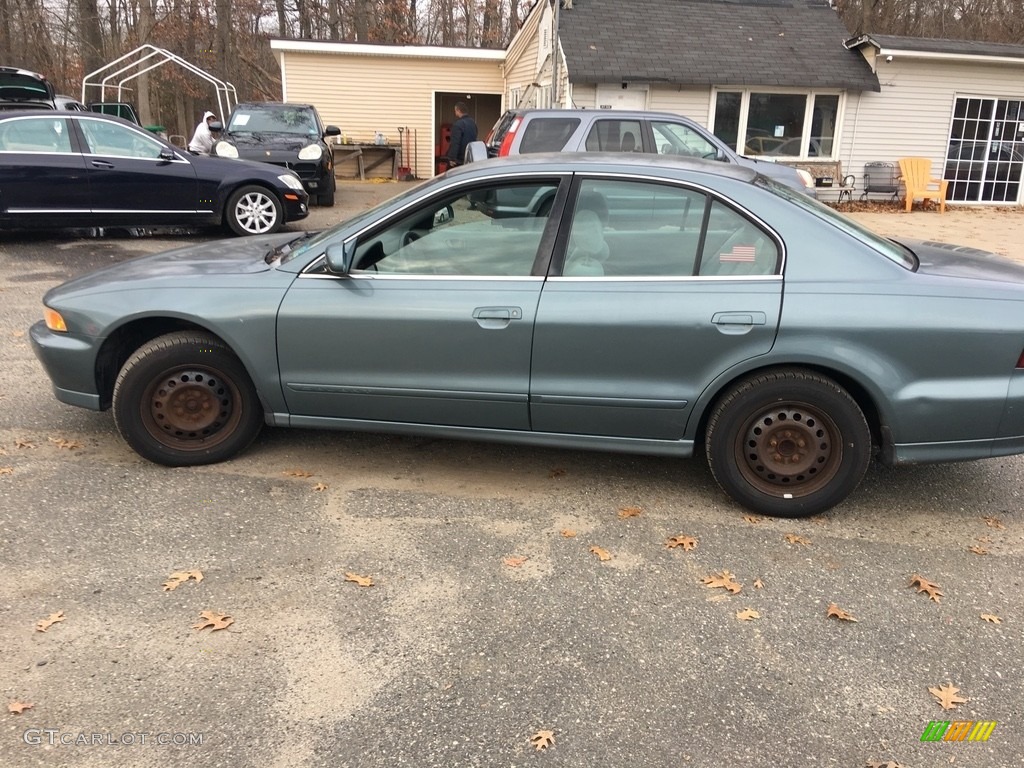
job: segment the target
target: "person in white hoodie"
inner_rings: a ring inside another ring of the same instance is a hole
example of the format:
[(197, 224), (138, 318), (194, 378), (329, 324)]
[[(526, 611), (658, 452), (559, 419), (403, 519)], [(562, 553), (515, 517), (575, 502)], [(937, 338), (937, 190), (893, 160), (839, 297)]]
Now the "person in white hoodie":
[(209, 125), (217, 120), (216, 115), (210, 111), (206, 111), (202, 119), (196, 128), (192, 138), (188, 145), (188, 149), (191, 153), (199, 155), (210, 155), (216, 139)]

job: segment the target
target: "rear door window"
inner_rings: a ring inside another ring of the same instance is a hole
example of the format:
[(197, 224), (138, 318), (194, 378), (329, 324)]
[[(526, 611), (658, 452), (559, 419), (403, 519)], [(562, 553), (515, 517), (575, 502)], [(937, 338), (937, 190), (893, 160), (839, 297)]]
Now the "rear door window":
[(578, 127), (581, 121), (579, 117), (544, 117), (528, 121), (524, 130), (519, 150), (519, 154), (546, 152), (555, 152), (562, 151), (569, 139)]
[(636, 120), (602, 119), (595, 122), (588, 135), (585, 146), (587, 151), (620, 152), (643, 152), (641, 121)]

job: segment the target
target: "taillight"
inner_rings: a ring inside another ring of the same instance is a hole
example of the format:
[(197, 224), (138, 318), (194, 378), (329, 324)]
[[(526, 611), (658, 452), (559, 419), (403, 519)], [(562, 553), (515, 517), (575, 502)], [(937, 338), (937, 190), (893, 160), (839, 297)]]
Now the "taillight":
[(511, 146), (515, 136), (516, 132), (522, 121), (522, 118), (516, 116), (511, 123), (505, 135), (502, 140), (498, 155), (502, 157), (510, 155)]
[(1024, 350), (1019, 357), (1015, 367), (1017, 369), (1024, 369)]

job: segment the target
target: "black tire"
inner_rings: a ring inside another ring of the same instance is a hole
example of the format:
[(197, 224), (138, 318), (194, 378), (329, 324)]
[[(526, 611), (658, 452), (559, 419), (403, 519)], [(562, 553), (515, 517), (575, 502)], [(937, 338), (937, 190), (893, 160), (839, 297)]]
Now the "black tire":
[(871, 435), (865, 417), (852, 397), (834, 381), (810, 371), (791, 369), (755, 376), (738, 384), (719, 399), (708, 421), (705, 444), (708, 463), (718, 484), (736, 502), (758, 513), (782, 517), (799, 517), (817, 514), (840, 503), (857, 487), (866, 472), (871, 454)]
[(168, 466), (190, 466), (214, 463), (228, 459), (248, 447), (260, 431), (264, 420), (264, 413), (255, 388), (239, 359), (221, 342), (209, 334), (185, 331), (161, 336), (142, 346), (124, 364), (115, 383), (113, 395), (113, 413), (119, 433), (135, 451), (148, 460)]
[(241, 236), (252, 235), (271, 234), (277, 231), (283, 225), (283, 207), (276, 195), (266, 188), (256, 185), (248, 185), (238, 189), (229, 197), (224, 215), (227, 226), (236, 234)]
[(319, 193), (317, 200), (318, 207), (332, 207), (335, 205), (336, 191), (336, 180), (332, 177), (330, 181), (330, 186), (329, 190)]

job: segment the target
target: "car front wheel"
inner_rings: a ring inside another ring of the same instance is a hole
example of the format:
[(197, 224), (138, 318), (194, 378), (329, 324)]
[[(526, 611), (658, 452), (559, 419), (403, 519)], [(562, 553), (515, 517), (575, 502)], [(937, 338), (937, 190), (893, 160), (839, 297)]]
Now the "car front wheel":
[(113, 398), (113, 413), (119, 433), (135, 451), (150, 461), (169, 466), (187, 466), (214, 463), (225, 460), (246, 448), (260, 431), (264, 415), (256, 390), (239, 359), (214, 336), (198, 332), (177, 332), (156, 338), (141, 347), (124, 364), (115, 383)]
[(317, 202), (320, 207), (332, 207), (335, 205), (336, 187), (336, 181), (332, 176), (330, 183), (329, 188), (320, 193), (317, 198)]
[(783, 517), (800, 517), (819, 513), (840, 503), (858, 486), (866, 471), (871, 455), (871, 434), (864, 416), (853, 397), (832, 380), (811, 371), (793, 369), (764, 374), (741, 382), (721, 397), (710, 416), (706, 433), (706, 455), (714, 477), (724, 491), (738, 503), (758, 513)]
[(225, 213), (225, 220), (229, 228), (239, 236), (269, 234), (276, 232), (283, 224), (283, 211), (281, 203), (275, 195), (265, 188), (254, 185), (240, 187), (229, 198)]

